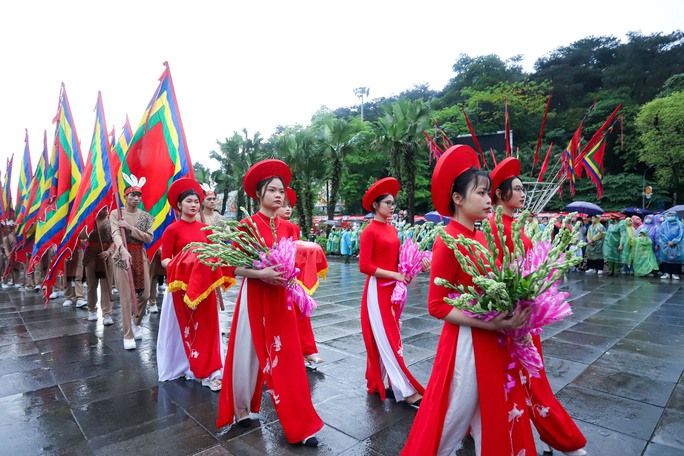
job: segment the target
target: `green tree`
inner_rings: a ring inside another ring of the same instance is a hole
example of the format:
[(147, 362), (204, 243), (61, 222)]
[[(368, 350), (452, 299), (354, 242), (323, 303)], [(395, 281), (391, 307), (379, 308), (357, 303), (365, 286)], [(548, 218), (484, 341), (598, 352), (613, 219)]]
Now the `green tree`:
[(272, 136), (270, 141), (277, 156), (288, 164), (292, 171), (292, 179), (290, 186), (297, 194), (297, 200), (295, 206), (295, 214), (299, 216), (299, 226), (304, 238), (308, 233), (313, 224), (313, 215), (321, 180), (325, 177), (325, 168), (321, 166), (320, 159), (322, 152), (322, 148), (315, 132), (310, 128), (295, 127), (283, 130), (280, 134)]
[(405, 202), (408, 214), (408, 221), (412, 224), (416, 206), (416, 178), (417, 166), (421, 151), (426, 149), (424, 136), (422, 131), (428, 127), (431, 115), (431, 111), (427, 105), (419, 100), (410, 101), (410, 100), (401, 99), (394, 103), (383, 107), (384, 115), (376, 121), (376, 147), (387, 154), (394, 175), (400, 182), (406, 198)]
[(333, 117), (329, 117), (324, 119), (320, 127), (320, 136), (324, 149), (327, 160), (327, 177), (330, 183), (327, 205), (327, 215), (330, 220), (334, 219), (336, 205), (339, 199), (339, 193), (340, 185), (345, 169), (343, 165), (344, 159), (346, 155), (352, 148), (356, 133), (349, 121)]
[(682, 167), (684, 163), (684, 92), (676, 92), (668, 96), (655, 99), (647, 104), (643, 105), (636, 119), (637, 128), (640, 134), (639, 139), (642, 147), (640, 157), (644, 163), (655, 166), (657, 179), (660, 185), (669, 189), (676, 203), (676, 193), (682, 188)]
[(484, 90), (499, 83), (512, 83), (522, 81), (526, 76), (520, 64), (522, 56), (518, 55), (503, 61), (498, 55), (492, 54), (483, 56), (471, 57), (466, 54), (461, 54), (453, 66), (455, 75), (443, 90), (440, 102), (440, 107), (447, 107), (464, 102), (467, 97), (461, 92), (465, 89), (476, 90)]

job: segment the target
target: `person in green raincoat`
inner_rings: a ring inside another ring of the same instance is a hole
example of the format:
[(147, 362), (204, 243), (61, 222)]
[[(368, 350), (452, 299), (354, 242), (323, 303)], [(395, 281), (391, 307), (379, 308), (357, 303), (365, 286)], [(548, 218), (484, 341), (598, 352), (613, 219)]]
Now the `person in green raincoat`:
[(359, 251), (359, 247), (360, 229), (358, 225), (355, 225), (351, 233), (351, 247), (352, 255), (354, 256), (358, 256)]
[(620, 250), (618, 249), (620, 244), (620, 225), (625, 223), (623, 222), (619, 222), (618, 216), (611, 216), (604, 238), (603, 247), (603, 255), (604, 259), (607, 263), (608, 269), (608, 276), (618, 275), (621, 262)]
[(595, 215), (591, 217), (591, 223), (587, 230), (586, 240), (587, 238), (586, 254), (588, 270), (585, 272), (590, 273), (596, 272), (599, 274), (603, 274), (604, 262), (604, 256), (603, 252), (604, 238), (606, 230), (600, 222), (600, 217)]
[(633, 268), (635, 277), (641, 277), (658, 272), (659, 267), (653, 248), (653, 243), (646, 228), (637, 231), (638, 233), (634, 240), (633, 251)]
[(630, 274), (633, 272), (632, 267), (632, 249), (634, 242), (635, 234), (635, 230), (633, 226), (633, 222), (631, 218), (627, 218), (624, 222), (624, 229), (621, 229), (621, 235), (619, 249), (621, 253), (622, 274)]

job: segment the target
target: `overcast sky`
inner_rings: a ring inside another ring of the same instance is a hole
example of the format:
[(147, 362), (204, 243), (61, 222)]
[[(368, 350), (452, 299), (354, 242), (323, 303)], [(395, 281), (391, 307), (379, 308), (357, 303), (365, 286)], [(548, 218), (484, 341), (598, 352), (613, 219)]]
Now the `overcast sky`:
[(102, 92), (108, 128), (115, 126), (119, 133), (127, 113), (134, 129), (154, 92), (165, 61), (169, 61), (192, 160), (216, 169), (218, 164), (207, 157), (218, 141), (245, 127), (268, 138), (277, 125), (308, 124), (313, 113), (323, 105), (333, 108), (357, 104), (354, 87), (369, 86), (371, 98), (396, 94), (418, 83), (428, 83), (432, 89), (441, 90), (452, 75), (452, 65), (462, 52), (474, 56), (495, 53), (503, 59), (523, 53), (525, 68), (530, 71), (535, 60), (557, 48), (591, 35), (612, 35), (624, 40), (626, 31), (669, 32), (684, 28), (684, 0), (665, 0), (608, 2), (580, 0), (564, 2), (532, 1), (407, 1), (397, 0), (295, 1), (228, 1), (120, 0), (115, 2), (56, 0), (2, 2), (0, 9), (0, 79), (4, 88), (0, 101), (0, 169), (4, 177), (6, 157), (15, 154), (13, 177), (15, 183), (24, 147), (24, 129), (28, 127), (33, 168), (42, 150), (42, 132), (47, 128), (49, 144), (53, 141), (55, 117), (61, 81), (65, 82), (85, 161), (91, 142), (98, 89)]

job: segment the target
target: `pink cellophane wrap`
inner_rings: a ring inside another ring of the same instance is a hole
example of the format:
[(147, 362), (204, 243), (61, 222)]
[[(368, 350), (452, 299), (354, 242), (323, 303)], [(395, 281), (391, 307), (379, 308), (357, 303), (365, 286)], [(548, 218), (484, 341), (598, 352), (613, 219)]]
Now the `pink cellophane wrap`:
[(284, 287), (287, 289), (288, 297), (288, 305), (290, 300), (294, 302), (299, 308), (304, 316), (309, 317), (317, 305), (316, 301), (307, 294), (297, 280), (297, 277), (300, 272), (295, 266), (295, 261), (297, 250), (295, 242), (290, 238), (283, 238), (272, 248), (267, 253), (263, 251), (260, 255), (260, 260), (254, 260), (254, 267), (257, 269), (264, 269), (271, 266), (278, 265), (277, 271), (284, 273), (281, 277), (285, 279)]
[[(423, 251), (419, 249), (419, 245), (410, 238), (408, 238), (401, 247), (399, 254), (398, 271), (411, 281), (416, 275), (422, 271), (423, 266), (422, 262), (425, 257), (431, 262), (432, 252), (428, 251)], [(391, 302), (400, 305), (399, 316), (400, 317), (405, 305), (407, 296), (407, 287), (405, 283), (401, 282), (396, 282), (391, 298)]]
[[(561, 320), (572, 314), (571, 308), (567, 300), (569, 293), (559, 291), (555, 282), (551, 287), (533, 299), (529, 300), (518, 300), (516, 308), (521, 309), (532, 308), (526, 327), (513, 330), (505, 330), (499, 331), (510, 337), (509, 348), (513, 362), (517, 361), (528, 371), (531, 376), (538, 377), (540, 371), (543, 367), (543, 361), (537, 349), (531, 342), (527, 343), (524, 338), (528, 335), (540, 335), (543, 331), (543, 327)], [(522, 267), (524, 277), (528, 275), (546, 261), (552, 245), (548, 242), (538, 242), (527, 254), (524, 261), (513, 267)], [(499, 311), (493, 311), (486, 314), (475, 314), (464, 310), (466, 315), (488, 321), (498, 315)], [(449, 297), (454, 298), (459, 294), (451, 293)], [(550, 280), (550, 275), (546, 280)]]

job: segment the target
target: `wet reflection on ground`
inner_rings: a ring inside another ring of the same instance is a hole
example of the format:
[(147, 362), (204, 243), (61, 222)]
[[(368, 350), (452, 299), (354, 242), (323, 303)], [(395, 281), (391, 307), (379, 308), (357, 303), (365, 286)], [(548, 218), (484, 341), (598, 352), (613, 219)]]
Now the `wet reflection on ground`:
[[(194, 381), (157, 382), (155, 347), (159, 314), (145, 316), (143, 338), (134, 352), (123, 350), (118, 301), (114, 307), (114, 326), (103, 327), (101, 314), (98, 322), (88, 322), (86, 310), (62, 306), (61, 299), (52, 301), (46, 309), (37, 293), (12, 289), (0, 290), (0, 454), (138, 454), (201, 455), (306, 454), (395, 455), (401, 451), (416, 413), (413, 408), (365, 394), (365, 353), (359, 321), (359, 310), (364, 281), (355, 264), (346, 265), (331, 258), (328, 280), (321, 284), (315, 296), (320, 305), (311, 320), (319, 348), (326, 362), (308, 373), (313, 403), (326, 425), (318, 435), (321, 445), (316, 450), (287, 444), (270, 400), (266, 394), (257, 425), (251, 428), (215, 429), (218, 395)], [(545, 360), (550, 384), (588, 439), (587, 451), (592, 455), (684, 455), (684, 293), (678, 283), (647, 279), (598, 277), (571, 273), (563, 285), (572, 294), (574, 315), (548, 328), (543, 335)], [(442, 323), (426, 314), (427, 274), (413, 280), (403, 317), (404, 356), (417, 380), (427, 384)], [(226, 310), (221, 313), (221, 327), (227, 340), (237, 290), (237, 286), (225, 293)], [(460, 456), (474, 454), (471, 441), (466, 440)]]

